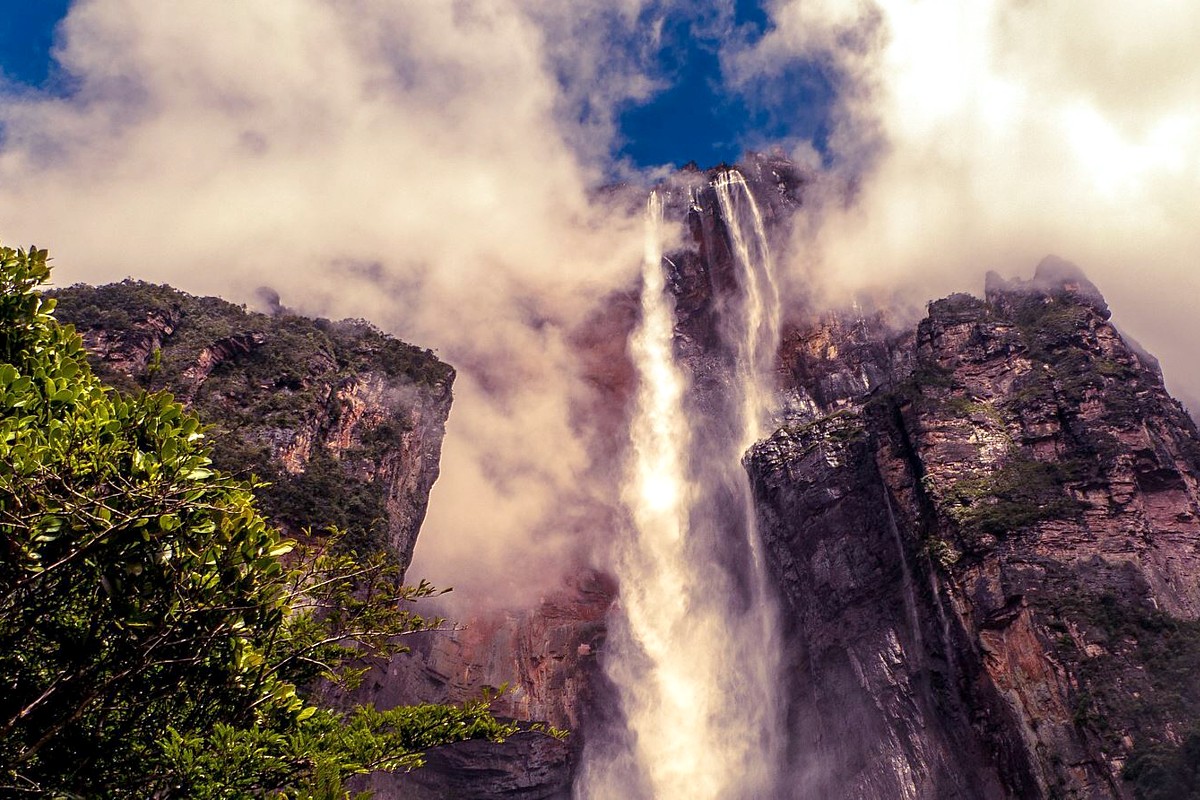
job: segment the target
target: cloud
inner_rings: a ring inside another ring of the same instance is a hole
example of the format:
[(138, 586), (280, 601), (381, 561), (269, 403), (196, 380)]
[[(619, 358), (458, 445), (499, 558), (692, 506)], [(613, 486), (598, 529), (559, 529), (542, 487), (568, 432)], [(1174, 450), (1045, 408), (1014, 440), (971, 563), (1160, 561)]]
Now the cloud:
[(792, 253), (793, 267), (832, 301), (866, 290), (923, 299), (956, 290), (980, 291), (985, 269), (1024, 275), (1051, 251), (1080, 264), (1108, 296), (1118, 322), (1162, 358), (1169, 382), (1185, 394), (1200, 398), (1200, 371), (1195, 370), (1191, 344), (1200, 334), (1194, 311), (1200, 291), (1200, 106), (1200, 66), (1192, 52), (1200, 34), (1200, 7), (1182, 0), (1143, 7), (1115, 1), (1050, 0), (1037, 3), (996, 0), (966, 4), (944, 0), (857, 2), (778, 0), (769, 7), (773, 28), (754, 46), (726, 54), (732, 78), (745, 84), (769, 78), (790, 60), (820, 60), (839, 92), (825, 171), (810, 198), (811, 217)]
[(642, 234), (622, 210), (605, 207), (591, 190), (607, 174), (633, 175), (630, 165), (611, 164), (620, 110), (665, 86), (664, 27), (683, 18), (700, 37), (726, 38), (721, 67), (733, 90), (762, 93), (796, 76), (796, 64), (815, 64), (837, 95), (826, 152), (803, 155), (824, 165), (809, 197), (810, 214), (790, 255), (793, 279), (832, 303), (871, 289), (919, 302), (956, 289), (979, 290), (984, 268), (1023, 274), (1050, 251), (1082, 264), (1110, 298), (1119, 322), (1160, 357), (1175, 385), (1200, 398), (1200, 377), (1190, 368), (1200, 249), (1200, 120), (1200, 66), (1189, 57), (1200, 23), (1193, 3), (1164, 1), (1148, 12), (1114, 0), (1017, 2), (774, 0), (766, 5), (772, 25), (755, 41), (735, 26), (732, 2), (689, 5), (679, 0), (451, 0), (409, 3), (373, 0), (214, 1), (78, 0), (61, 28), (56, 56), (75, 81), (71, 95), (9, 94), (0, 106), (0, 236), (52, 249), (58, 282), (117, 280), (129, 275), (252, 303), (259, 285), (273, 286), (287, 306), (328, 316), (363, 316), (441, 355), (461, 369), (445, 457), (413, 571), (467, 590), (510, 584), (537, 593), (580, 538), (591, 456), (572, 425), (572, 401), (581, 392), (570, 334), (605, 292), (634, 278)]
[[(564, 518), (588, 459), (568, 415), (577, 386), (566, 336), (605, 290), (633, 278), (639, 261), (640, 233), (619, 211), (603, 207), (590, 193), (611, 126), (590, 124), (567, 112), (585, 94), (579, 83), (616, 75), (608, 90), (588, 100), (602, 121), (613, 104), (646, 90), (638, 69), (602, 52), (608, 34), (582, 38), (574, 50), (558, 37), (580, 33), (568, 9), (517, 0), (396, 3), (389, 0), (290, 0), (286, 3), (117, 0), (81, 0), (62, 25), (56, 57), (77, 83), (71, 96), (10, 95), (0, 109), (0, 230), (5, 240), (50, 247), (59, 283), (109, 281), (131, 276), (252, 303), (257, 287), (270, 285), (288, 307), (322, 315), (365, 317), (441, 355), (460, 369), (442, 468), (412, 573), (467, 592), (512, 597), (548, 586), (574, 544)], [(639, 3), (629, 2), (617, 21), (637, 16)]]

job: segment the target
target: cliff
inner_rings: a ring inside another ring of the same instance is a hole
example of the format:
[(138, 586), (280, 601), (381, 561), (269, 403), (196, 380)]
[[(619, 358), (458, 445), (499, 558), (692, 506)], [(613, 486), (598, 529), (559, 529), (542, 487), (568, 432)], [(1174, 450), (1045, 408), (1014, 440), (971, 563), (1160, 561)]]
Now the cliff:
[[(1193, 421), (1165, 390), (1157, 362), (1117, 330), (1102, 295), (1077, 268), (1052, 256), (1026, 281), (988, 276), (983, 299), (960, 294), (929, 304), (928, 317), (911, 327), (879, 311), (788, 308), (778, 360), (779, 428), (746, 455), (761, 535), (782, 609), (788, 753), (776, 795), (799, 798), (1157, 798), (1194, 796), (1200, 737), (1200, 607), (1200, 529), (1197, 516), (1200, 439)], [(684, 173), (665, 184), (667, 217), (683, 221), (687, 241), (665, 258), (676, 315), (676, 354), (690, 376), (688, 403), (700, 437), (719, 439), (729, 395), (730, 353), (721, 348), (734, 275), (727, 225), (703, 175)], [(803, 192), (803, 175), (760, 157), (743, 169), (774, 243), (781, 242)], [(606, 719), (596, 714), (584, 735), (602, 735)]]
[(536, 733), (518, 735), (501, 745), (469, 741), (438, 749), (423, 769), (404, 775), (376, 774), (364, 785), (376, 790), (376, 797), (419, 800), (455, 800), (459, 798), (507, 798), (511, 800), (546, 800), (570, 798), (573, 777), (578, 767), (584, 732), (592, 715), (605, 707), (604, 683), (598, 660), (605, 634), (605, 618), (616, 593), (610, 578), (582, 566), (560, 586), (531, 608), (483, 610), (471, 617), (455, 620), (458, 629), (448, 634), (434, 633), (414, 635), (411, 652), (371, 671), (354, 698), (384, 707), (417, 702), (459, 702), (504, 685), (508, 689), (494, 704), (495, 714), (514, 719), (545, 722), (572, 732), (565, 743)]
[(56, 291), (58, 319), (75, 326), (91, 354), (94, 368), (107, 383), (129, 389), (168, 390), (207, 421), (215, 465), (229, 472), (270, 482), (258, 494), (264, 512), (294, 535), (307, 528), (318, 533), (333, 524), (347, 531), (347, 544), (359, 549), (388, 546), (406, 568), (438, 473), (441, 444), (451, 401), (454, 370), (430, 353), (388, 337), (364, 322), (316, 320), (282, 312), (271, 315), (252, 313), (220, 299), (192, 297), (169, 287), (128, 281), (101, 287), (76, 286)]
[[(873, 347), (847, 348), (841, 358), (820, 359), (821, 346), (784, 348), (791, 394), (808, 398), (809, 421), (795, 420), (755, 447), (746, 459), (760, 509), (760, 526), (786, 606), (791, 744), (789, 789), (795, 796), (936, 798), (1147, 797), (1164, 778), (1200, 711), (1200, 648), (1198, 480), (1200, 441), (1193, 422), (1165, 390), (1155, 362), (1120, 336), (1099, 293), (1076, 268), (1051, 257), (1029, 282), (989, 276), (984, 300), (960, 294), (934, 303), (914, 334), (881, 334)], [(817, 322), (798, 342), (853, 341), (867, 321)], [(863, 376), (861, 388), (840, 379), (847, 371)]]
[[(336, 525), (348, 532), (347, 543), (360, 551), (388, 547), (407, 567), (437, 474), (455, 371), (432, 354), (389, 337), (364, 322), (311, 319), (286, 313), (258, 314), (216, 298), (196, 298), (168, 287), (128, 281), (101, 287), (76, 286), (56, 291), (58, 319), (76, 326), (90, 352), (95, 370), (107, 383), (127, 389), (168, 390), (206, 421), (216, 466), (231, 473), (270, 482), (256, 493), (264, 512), (294, 535)], [(593, 648), (603, 634), (603, 619), (616, 590), (604, 576), (582, 568), (573, 581), (528, 610), (491, 609), (452, 623), (453, 630), (413, 635), (412, 652), (376, 666), (350, 698), (329, 697), (330, 702), (370, 702), (381, 708), (426, 702), (463, 702), (504, 685), (511, 687), (495, 704), (496, 714), (578, 730), (582, 710), (594, 705), (589, 694), (597, 662)], [(528, 732), (501, 744), (468, 742), (431, 752), (427, 768), (408, 775), (375, 774), (361, 783), (381, 798), (502, 797), (534, 799), (569, 795), (579, 738), (566, 742)]]
[[(783, 798), (1185, 798), (1200, 790), (1195, 767), (1200, 747), (1200, 441), (1195, 424), (1165, 390), (1156, 361), (1118, 331), (1101, 294), (1076, 267), (1050, 257), (1029, 281), (988, 277), (983, 298), (959, 294), (932, 303), (919, 324), (903, 324), (881, 311), (787, 308), (777, 365), (779, 412), (775, 431), (744, 456), (767, 562), (780, 606), (787, 744), (776, 796)], [(407, 565), (436, 471), (454, 371), (428, 353), (394, 341), (365, 324), (250, 314), (219, 300), (188, 297), (164, 287), (127, 283), (59, 291), (60, 317), (80, 328), (103, 376), (127, 386), (170, 389), (209, 419), (218, 466), (272, 480), (263, 507), (291, 529), (334, 523), (351, 529), (356, 546), (390, 545)], [(358, 697), (385, 706), (424, 700), (453, 702), (508, 683), (499, 713), (571, 728), (568, 743), (523, 734), (500, 746), (471, 743), (439, 750), (419, 774), (371, 777), (380, 797), (568, 797), (582, 746), (622, 727), (603, 668), (607, 616), (620, 587), (593, 566), (581, 566), (531, 609), (484, 609), (451, 634), (414, 636), (412, 657), (381, 664), (368, 675)], [(729, 302), (737, 280), (727, 225), (704, 173), (684, 172), (665, 184), (668, 217), (684, 223), (685, 242), (666, 256), (676, 315), (675, 348), (689, 381), (688, 407), (701, 453), (729, 441), (728, 412), (737, 395), (724, 327), (739, 311)], [(600, 481), (620, 469), (634, 375), (623, 345), (636, 322), (636, 292), (626, 289), (577, 329), (572, 340), (589, 388), (576, 412)], [(774, 246), (782, 243), (803, 194), (804, 177), (784, 160), (757, 156), (744, 170)], [(723, 453), (695, 470), (717, 470), (713, 485), (733, 485)], [(725, 499), (714, 495), (704, 512), (719, 516)]]

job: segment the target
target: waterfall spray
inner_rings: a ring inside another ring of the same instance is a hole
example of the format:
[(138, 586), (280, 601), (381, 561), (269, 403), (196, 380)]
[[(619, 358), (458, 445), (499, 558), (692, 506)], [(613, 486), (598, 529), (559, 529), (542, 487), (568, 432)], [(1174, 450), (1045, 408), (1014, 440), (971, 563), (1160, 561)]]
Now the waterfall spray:
[[(760, 432), (764, 404), (760, 378), (767, 355), (777, 344), (778, 310), (762, 222), (749, 191), (726, 173), (714, 184), (742, 278), (738, 308), (745, 320), (725, 325), (733, 355), (737, 441), (719, 443), (720, 469), (698, 469), (715, 454), (701, 451), (688, 419), (684, 376), (674, 354), (674, 307), (666, 288), (662, 248), (663, 200), (654, 192), (647, 202), (645, 255), (642, 269), (641, 322), (630, 339), (630, 352), (640, 378), (635, 411), (630, 427), (631, 448), (623, 495), (631, 524), (630, 535), (615, 560), (621, 587), (619, 610), (612, 617), (604, 667), (618, 692), (627, 730), (620, 747), (588, 753), (575, 795), (590, 800), (637, 798), (706, 800), (769, 797), (779, 746), (776, 618), (766, 590), (748, 486), (738, 459)], [(742, 510), (719, 515), (698, 499), (723, 490)], [(744, 537), (733, 549), (744, 563), (731, 565), (716, 555), (730, 537)]]

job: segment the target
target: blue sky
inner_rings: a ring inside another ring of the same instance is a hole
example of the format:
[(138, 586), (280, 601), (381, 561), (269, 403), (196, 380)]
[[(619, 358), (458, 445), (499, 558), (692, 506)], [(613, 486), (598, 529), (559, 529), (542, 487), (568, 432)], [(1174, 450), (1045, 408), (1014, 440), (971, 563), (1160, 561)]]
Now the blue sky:
[[(703, 167), (737, 159), (744, 150), (791, 144), (797, 140), (813, 141), (820, 149), (826, 140), (827, 109), (834, 93), (820, 70), (797, 61), (779, 78), (748, 92), (730, 91), (723, 80), (719, 51), (723, 39), (704, 30), (685, 15), (675, 14), (666, 17), (662, 39), (652, 70), (666, 85), (646, 103), (628, 106), (619, 117), (620, 147), (618, 154), (630, 157), (638, 166), (695, 161)], [(732, 30), (723, 32), (722, 36), (735, 35), (750, 44), (763, 35), (769, 22), (760, 5), (749, 0), (738, 2)]]
[(6, 3), (4, 9), (0, 14), (0, 70), (9, 79), (21, 83), (37, 86), (45, 84), (48, 78), (51, 64), (50, 51), (55, 26), (65, 14), (70, 0), (34, 0), (32, 1)]
[[(613, 157), (631, 160), (638, 167), (695, 162), (704, 167), (738, 159), (745, 150), (812, 140), (821, 149), (826, 137), (826, 113), (833, 91), (818, 69), (799, 63), (766, 91), (739, 93), (727, 90), (718, 53), (725, 37), (736, 35), (751, 43), (764, 33), (770, 21), (758, 0), (736, 0), (732, 26), (715, 33), (698, 22), (699, 12), (672, 11), (666, 15), (659, 50), (649, 54), (648, 71), (663, 87), (645, 102), (620, 107), (617, 120), (618, 128)], [(60, 92), (66, 85), (50, 58), (56, 24), (64, 17), (71, 0), (36, 0), (32, 2), (8, 3), (0, 15), (0, 70), (10, 82)]]

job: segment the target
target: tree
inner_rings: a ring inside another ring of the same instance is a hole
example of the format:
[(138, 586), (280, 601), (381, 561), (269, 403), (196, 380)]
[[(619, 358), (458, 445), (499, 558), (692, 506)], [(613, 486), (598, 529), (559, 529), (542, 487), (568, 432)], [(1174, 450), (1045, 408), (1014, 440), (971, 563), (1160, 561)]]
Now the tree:
[(491, 718), (486, 700), (460, 707), (424, 706), (380, 712), (364, 707), (341, 713), (308, 704), (303, 695), (318, 679), (350, 683), (362, 674), (361, 656), (402, 650), (397, 638), (432, 624), (411, 611), (411, 602), (434, 592), (430, 586), (404, 587), (394, 564), (381, 555), (359, 561), (334, 553), (327, 538), (299, 549), (265, 521), (254, 506), (253, 487), (212, 470), (200, 422), (164, 393), (120, 394), (94, 378), (78, 335), (52, 318), (53, 303), (37, 290), (49, 277), (46, 250), (0, 250), (0, 792), (122, 797), (343, 797), (345, 777), (362, 771), (416, 767), (423, 749), (475, 736), (500, 739), (516, 730)]

